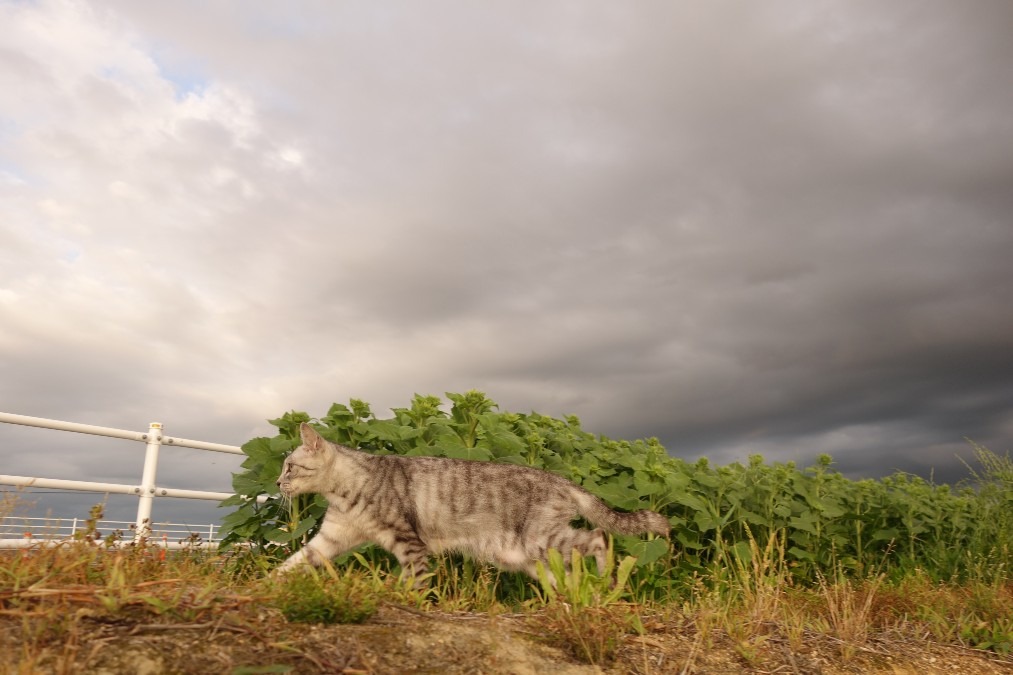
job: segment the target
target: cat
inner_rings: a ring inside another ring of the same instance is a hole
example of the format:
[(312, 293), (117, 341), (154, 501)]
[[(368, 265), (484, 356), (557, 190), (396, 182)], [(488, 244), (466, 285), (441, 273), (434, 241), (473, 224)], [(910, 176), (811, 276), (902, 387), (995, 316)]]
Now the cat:
[[(277, 485), (285, 497), (318, 492), (330, 503), (317, 535), (276, 569), (281, 575), (304, 563), (316, 566), (366, 541), (378, 544), (396, 557), (406, 577), (417, 580), (428, 571), (428, 555), (442, 551), (457, 551), (509, 571), (522, 571), (537, 579), (536, 560), (547, 565), (547, 550), (556, 549), (568, 558), (572, 549), (595, 557), (599, 571), (604, 570), (607, 547), (604, 530), (624, 534), (654, 533), (668, 537), (671, 525), (662, 514), (646, 510), (629, 513), (615, 511), (585, 489), (560, 476), (539, 469), (509, 464), (432, 457), (378, 456), (326, 441), (309, 423), (300, 424), (301, 445), (285, 459)], [(600, 529), (572, 528), (571, 521), (579, 515)]]

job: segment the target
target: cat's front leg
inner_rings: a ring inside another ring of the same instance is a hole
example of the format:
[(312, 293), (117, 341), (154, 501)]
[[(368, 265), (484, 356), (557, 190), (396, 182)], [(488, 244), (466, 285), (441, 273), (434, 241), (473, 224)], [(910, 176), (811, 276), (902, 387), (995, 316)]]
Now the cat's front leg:
[(351, 537), (349, 533), (338, 528), (329, 528), (326, 522), (319, 532), (302, 548), (287, 559), (278, 567), (274, 570), (274, 574), (284, 574), (303, 564), (307, 564), (316, 567), (348, 550), (362, 542)]

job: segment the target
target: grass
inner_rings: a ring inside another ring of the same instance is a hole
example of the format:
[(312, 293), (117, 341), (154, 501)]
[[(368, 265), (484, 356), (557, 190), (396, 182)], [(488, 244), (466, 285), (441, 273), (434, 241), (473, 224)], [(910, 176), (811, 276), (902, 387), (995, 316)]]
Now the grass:
[[(121, 661), (132, 642), (144, 636), (145, 657), (161, 668), (181, 672), (391, 672), (399, 659), (456, 659), (432, 667), (449, 672), (469, 658), (488, 658), (509, 635), (526, 649), (555, 648), (556, 659), (595, 664), (621, 672), (693, 672), (723, 653), (732, 668), (784, 667), (799, 672), (814, 655), (842, 669), (872, 669), (889, 656), (895, 664), (928, 651), (983, 664), (1013, 666), (1013, 582), (993, 570), (979, 579), (944, 584), (916, 571), (896, 581), (877, 573), (855, 579), (840, 573), (809, 587), (797, 585), (784, 561), (784, 537), (753, 547), (750, 556), (683, 583), (662, 600), (639, 598), (628, 590), (633, 559), (613, 563), (600, 576), (577, 558), (566, 571), (562, 557), (554, 558), (538, 585), (476, 564), (439, 560), (427, 590), (413, 590), (382, 565), (357, 555), (349, 565), (275, 578), (265, 574), (265, 561), (241, 554), (228, 557), (199, 550), (165, 551), (155, 546), (129, 546), (85, 540), (0, 554), (0, 673), (79, 672), (91, 669), (138, 670), (143, 664)], [(440, 648), (473, 633), (476, 641), (458, 649)], [(432, 638), (435, 625), (447, 629), (442, 638)], [(492, 628), (474, 633), (476, 619)], [(410, 654), (399, 652), (414, 643), (418, 649)]]
[(378, 594), (368, 579), (361, 575), (341, 574), (332, 567), (328, 567), (322, 572), (312, 569), (299, 570), (282, 581), (268, 600), (268, 604), (278, 609), (287, 621), (295, 623), (326, 624), (356, 624), (364, 622), (376, 613)]
[[(118, 536), (99, 537), (95, 529), (103, 507), (93, 507), (83, 531), (72, 541), (0, 553), (0, 673), (167, 672), (285, 673), (290, 672), (398, 673), (408, 665), (421, 672), (544, 672), (590, 663), (608, 672), (653, 673), (750, 670), (798, 672), (1002, 672), (1013, 668), (1013, 581), (1010, 574), (1013, 490), (1013, 463), (981, 450), (984, 479), (976, 496), (982, 535), (961, 551), (941, 548), (937, 561), (905, 558), (904, 546), (889, 550), (880, 564), (857, 567), (851, 561), (834, 559), (813, 578), (798, 574), (789, 532), (778, 531), (758, 542), (744, 523), (747, 541), (724, 548), (710, 567), (676, 567), (680, 553), (639, 568), (630, 556), (618, 561), (611, 550), (601, 573), (582, 559), (553, 555), (537, 581), (454, 557), (437, 558), (424, 590), (400, 580), (390, 557), (374, 549), (345, 556), (340, 565), (279, 577), (270, 576), (271, 560), (241, 548), (225, 554), (197, 549), (167, 551), (155, 545), (129, 545)], [(0, 517), (18, 511), (17, 495), (3, 494)]]

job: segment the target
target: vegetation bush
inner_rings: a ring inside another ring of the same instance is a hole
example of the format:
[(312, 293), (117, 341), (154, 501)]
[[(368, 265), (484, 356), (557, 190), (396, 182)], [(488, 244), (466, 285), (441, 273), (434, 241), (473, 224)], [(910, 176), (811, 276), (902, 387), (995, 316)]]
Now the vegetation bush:
[[(510, 463), (542, 468), (573, 480), (620, 510), (653, 509), (667, 516), (672, 526), (671, 544), (663, 538), (616, 537), (616, 554), (638, 559), (631, 579), (638, 598), (663, 597), (703, 575), (749, 563), (756, 550), (765, 550), (773, 540), (783, 544), (783, 559), (794, 580), (816, 585), (820, 579), (845, 574), (861, 579), (874, 570), (896, 580), (915, 570), (944, 581), (1006, 579), (1013, 559), (1013, 462), (975, 444), (973, 450), (982, 470), (972, 472), (966, 487), (941, 486), (902, 472), (878, 480), (850, 480), (834, 469), (831, 457), (822, 454), (813, 466), (799, 468), (793, 463), (769, 463), (756, 454), (747, 463), (713, 467), (705, 458), (692, 464), (670, 456), (657, 439), (616, 440), (584, 431), (575, 415), (559, 419), (536, 413), (501, 412), (481, 391), (448, 394), (449, 412), (439, 397), (415, 395), (408, 407), (393, 409), (391, 418), (377, 418), (367, 403), (353, 398), (348, 405), (334, 403), (316, 426), (327, 439), (377, 454), (425, 455)], [(248, 542), (261, 554), (280, 558), (297, 549), (315, 532), (327, 506), (321, 496), (301, 495), (288, 503), (279, 496), (275, 483), (285, 455), (299, 444), (299, 423), (312, 420), (307, 413), (293, 411), (271, 421), (280, 431), (272, 438), (255, 438), (242, 446), (247, 458), (232, 482), (237, 495), (221, 503), (235, 510), (224, 519), (224, 548)], [(371, 561), (385, 558), (382, 552), (366, 551)]]

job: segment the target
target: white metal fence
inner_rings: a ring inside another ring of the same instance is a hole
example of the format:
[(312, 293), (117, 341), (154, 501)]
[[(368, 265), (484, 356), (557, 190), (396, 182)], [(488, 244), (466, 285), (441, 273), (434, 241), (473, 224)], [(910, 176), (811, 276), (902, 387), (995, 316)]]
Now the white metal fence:
[[(7, 475), (0, 475), (0, 485), (49, 488), (104, 493), (133, 494), (139, 498), (135, 523), (119, 521), (100, 521), (95, 527), (106, 534), (133, 530), (132, 539), (148, 538), (151, 542), (162, 543), (172, 548), (197, 544), (208, 545), (216, 541), (214, 525), (190, 526), (184, 524), (151, 522), (152, 503), (156, 496), (220, 501), (231, 496), (231, 493), (165, 488), (156, 485), (157, 463), (160, 449), (163, 445), (242, 455), (240, 447), (164, 436), (161, 423), (151, 423), (147, 432), (140, 432), (61, 421), (0, 412), (0, 422), (56, 430), (90, 434), (146, 443), (145, 456), (140, 484), (134, 485)], [(68, 523), (49, 519), (8, 517), (0, 521), (0, 548), (22, 548), (33, 545), (40, 540), (63, 540), (81, 531), (86, 521), (76, 519)]]
[[(76, 517), (68, 520), (37, 517), (5, 516), (0, 519), (0, 548), (22, 548), (41, 542), (67, 541), (87, 536), (93, 536), (102, 538), (111, 537), (113, 541), (131, 541), (134, 537), (133, 531), (136, 526), (134, 522), (101, 519), (91, 523), (85, 519)], [(214, 524), (197, 525), (167, 522), (152, 522), (149, 527), (148, 541), (171, 548), (217, 546), (219, 539), (219, 527)]]

